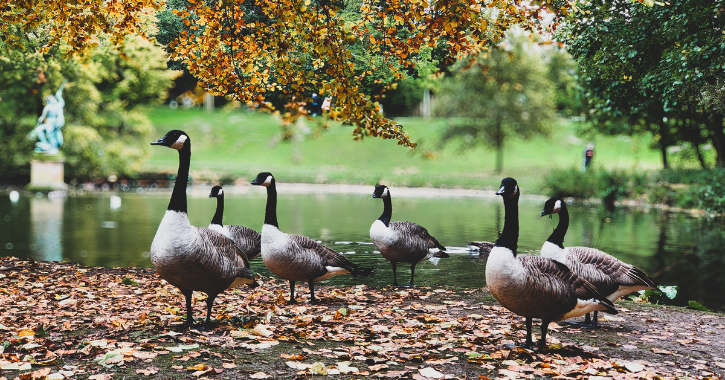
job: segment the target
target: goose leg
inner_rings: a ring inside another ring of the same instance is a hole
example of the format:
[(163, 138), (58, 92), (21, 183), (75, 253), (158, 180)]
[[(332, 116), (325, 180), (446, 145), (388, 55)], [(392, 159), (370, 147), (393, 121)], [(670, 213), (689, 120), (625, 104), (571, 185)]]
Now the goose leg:
[(589, 316), (592, 313), (587, 313), (585, 316), (585, 320), (578, 324), (584, 329), (596, 329), (598, 326), (598, 311), (593, 311), (594, 315), (593, 318)]
[[(592, 320), (589, 325), (590, 328), (595, 329), (598, 327), (598, 311), (595, 310), (593, 313), (593, 317)], [(589, 315), (588, 313), (587, 316)]]
[(547, 350), (546, 337), (548, 332), (548, 328), (550, 321), (546, 320), (542, 320), (541, 329), (541, 336), (539, 341), (538, 342), (538, 351), (540, 352), (544, 352)]
[(397, 273), (397, 262), (395, 261), (391, 261), (393, 273), (394, 280), (393, 282), (393, 286), (398, 286), (396, 271)]
[(317, 300), (315, 299), (314, 290), (314, 283), (312, 279), (310, 279), (309, 281), (308, 279), (308, 284), (310, 292), (311, 297), (310, 304), (317, 304)]
[(213, 303), (217, 295), (218, 294), (208, 294), (208, 297), (206, 301), (207, 305), (207, 317), (206, 315), (205, 325), (208, 325), (210, 321), (210, 318), (213, 306)]
[(411, 264), (411, 276), (410, 283), (402, 287), (410, 288), (414, 287), (414, 274), (416, 263), (412, 263), (414, 264)]
[(194, 321), (193, 318), (193, 311), (191, 303), (192, 303), (192, 297), (193, 291), (191, 290), (183, 289), (179, 288), (181, 292), (185, 297), (187, 316), (186, 322), (184, 323), (184, 327), (191, 326), (193, 326)]
[(295, 286), (295, 281), (291, 280), (289, 280), (290, 290), (290, 295), (289, 304), (296, 304), (295, 295), (294, 296)]
[(532, 330), (532, 318), (525, 318), (525, 322), (527, 331), (526, 340), (524, 347), (528, 349), (533, 349)]

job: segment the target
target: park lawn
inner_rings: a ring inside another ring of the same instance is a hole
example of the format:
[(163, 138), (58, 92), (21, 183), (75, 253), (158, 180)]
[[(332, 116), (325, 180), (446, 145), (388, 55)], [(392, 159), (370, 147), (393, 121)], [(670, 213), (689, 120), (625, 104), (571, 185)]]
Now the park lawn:
[[(189, 134), (193, 142), (192, 178), (213, 182), (232, 179), (251, 180), (260, 171), (271, 171), (283, 182), (366, 184), (385, 183), (392, 186), (487, 188), (496, 187), (504, 175), (514, 177), (527, 187), (529, 193), (542, 191), (543, 177), (550, 169), (578, 167), (582, 164), (584, 147), (589, 141), (576, 137), (576, 122), (560, 118), (551, 136), (524, 141), (515, 137), (507, 141), (504, 154), (504, 169), (502, 173), (495, 173), (495, 150), (482, 146), (461, 150), (461, 143), (454, 142), (443, 147), (439, 146), (439, 137), (445, 127), (445, 119), (412, 117), (396, 119), (419, 145), (417, 150), (398, 146), (396, 141), (370, 137), (357, 142), (352, 139), (352, 127), (333, 123), (325, 131), (309, 121), (298, 129), (305, 131), (305, 136), (299, 141), (282, 140), (280, 119), (273, 115), (243, 110), (206, 112), (200, 109), (172, 109), (160, 106), (152, 112), (151, 119), (159, 138), (170, 129), (182, 129)], [(600, 136), (595, 138), (595, 164), (606, 169), (640, 170), (661, 168), (659, 153), (648, 148), (651, 137), (635, 138)], [(176, 153), (171, 150), (154, 148), (144, 172), (175, 172), (178, 164)]]

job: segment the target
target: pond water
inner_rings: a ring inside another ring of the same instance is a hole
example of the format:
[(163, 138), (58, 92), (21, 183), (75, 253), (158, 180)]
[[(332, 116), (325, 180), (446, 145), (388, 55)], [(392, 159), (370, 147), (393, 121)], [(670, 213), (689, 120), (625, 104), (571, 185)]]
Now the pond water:
[[(14, 203), (5, 195), (0, 195), (0, 255), (33, 258), (37, 260), (77, 262), (88, 266), (123, 267), (130, 266), (151, 267), (148, 250), (167, 206), (170, 192), (164, 190), (152, 192), (105, 193), (80, 196), (76, 194), (50, 199), (45, 195), (24, 194)], [(725, 224), (722, 220), (661, 211), (620, 208), (608, 213), (598, 205), (575, 202), (570, 205), (571, 223), (564, 245), (596, 247), (642, 269), (663, 285), (677, 285), (680, 289), (677, 297), (667, 303), (683, 305), (694, 299), (712, 310), (725, 311)], [(422, 225), (449, 249), (450, 257), (441, 260), (435, 265), (428, 260), (416, 266), (416, 286), (455, 286), (475, 288), (485, 287), (485, 260), (465, 247), (470, 240), (494, 241), (503, 224), (503, 206), (500, 197), (397, 197), (393, 188), (393, 220), (409, 220)], [(385, 286), (392, 283), (391, 265), (370, 245), (369, 226), (382, 212), (382, 200), (371, 198), (372, 191), (356, 194), (284, 193), (281, 183), (278, 210), (279, 225), (283, 231), (309, 236), (344, 254), (356, 264), (375, 268), (374, 276), (354, 278), (344, 275), (327, 280), (325, 284)], [(558, 222), (557, 215), (553, 219), (539, 217), (545, 198), (531, 197), (520, 200), (519, 253), (536, 253)], [(227, 192), (224, 224), (243, 224), (261, 231), (266, 198), (264, 189), (253, 187), (238, 193)], [(215, 211), (215, 199), (208, 199), (208, 189), (190, 190), (188, 209), (192, 225), (207, 226)], [(258, 259), (252, 261), (252, 271), (269, 275), (263, 263)], [(408, 280), (410, 272), (407, 265), (398, 265), (400, 283)]]

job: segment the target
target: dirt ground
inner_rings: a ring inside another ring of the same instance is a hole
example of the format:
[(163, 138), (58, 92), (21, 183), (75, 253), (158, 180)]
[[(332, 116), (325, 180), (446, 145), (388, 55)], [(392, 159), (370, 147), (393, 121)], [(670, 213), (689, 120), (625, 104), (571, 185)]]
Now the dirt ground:
[[(245, 379), (360, 378), (451, 379), (538, 378), (714, 378), (722, 379), (725, 372), (725, 317), (721, 314), (624, 301), (617, 302), (618, 315), (600, 315), (600, 329), (583, 330), (562, 322), (550, 326), (547, 352), (541, 353), (517, 347), (526, 337), (523, 320), (499, 306), (486, 289), (422, 288), (415, 289), (317, 286), (320, 305), (307, 305), (309, 295), (304, 286), (297, 286), (299, 304), (287, 305), (287, 283), (270, 278), (261, 278), (262, 286), (253, 290), (246, 288), (224, 292), (216, 301), (210, 326), (199, 325), (205, 313), (203, 293), (195, 294), (194, 316), (199, 319), (192, 329), (183, 329), (185, 311), (179, 291), (158, 278), (152, 269), (86, 267), (71, 263), (41, 262), (8, 257), (0, 260), (0, 379), (129, 379), (147, 377), (159, 379)], [(538, 327), (534, 328), (535, 340), (539, 337)]]

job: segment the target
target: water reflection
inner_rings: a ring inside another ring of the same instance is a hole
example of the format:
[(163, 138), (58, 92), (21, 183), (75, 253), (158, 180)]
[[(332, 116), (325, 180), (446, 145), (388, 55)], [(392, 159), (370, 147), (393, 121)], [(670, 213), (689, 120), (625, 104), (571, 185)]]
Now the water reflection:
[[(149, 248), (167, 205), (169, 194), (165, 192), (117, 194), (115, 200), (109, 193), (93, 196), (72, 196), (53, 200), (24, 195), (13, 203), (6, 194), (0, 197), (0, 254), (44, 260), (66, 260), (94, 266), (137, 266), (150, 267)], [(569, 206), (572, 221), (564, 245), (596, 247), (644, 270), (662, 284), (680, 286), (680, 293), (673, 303), (680, 305), (696, 300), (709, 308), (725, 311), (725, 300), (721, 295), (725, 290), (725, 256), (722, 248), (725, 244), (725, 224), (722, 220), (651, 210), (632, 210), (621, 208), (608, 212), (596, 205), (575, 202)], [(448, 247), (451, 256), (434, 265), (427, 261), (416, 267), (416, 283), (422, 286), (448, 286), (485, 287), (485, 261), (465, 248), (468, 240), (495, 240), (502, 226), (504, 216), (500, 199), (461, 198), (415, 198), (395, 197), (393, 201), (393, 220), (410, 220), (425, 226), (441, 243)], [(366, 194), (281, 194), (278, 203), (278, 220), (282, 231), (310, 236), (343, 253), (354, 263), (375, 268), (375, 275), (364, 278), (338, 276), (328, 280), (327, 284), (384, 286), (392, 282), (392, 269), (369, 241), (369, 227), (382, 211), (382, 206)], [(559, 220), (539, 217), (544, 199), (523, 199), (520, 203), (520, 230), (519, 249), (520, 253), (536, 253)], [(246, 225), (260, 231), (267, 194), (250, 190), (247, 194), (227, 194), (224, 223)], [(191, 191), (188, 201), (189, 216), (192, 225), (207, 226), (213, 215), (216, 204), (207, 197), (208, 190)], [(252, 271), (270, 275), (260, 260), (253, 260)], [(404, 278), (409, 272), (401, 267), (401, 274)]]
[(30, 198), (31, 236), (32, 236), (29, 248), (34, 249), (35, 253), (33, 257), (38, 260), (49, 261), (62, 261), (63, 257), (62, 234), (64, 202), (62, 198), (55, 197), (51, 198), (39, 197)]

